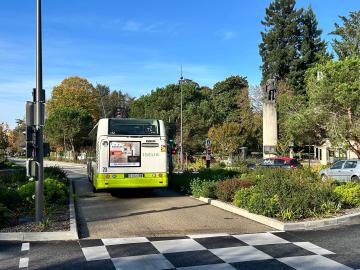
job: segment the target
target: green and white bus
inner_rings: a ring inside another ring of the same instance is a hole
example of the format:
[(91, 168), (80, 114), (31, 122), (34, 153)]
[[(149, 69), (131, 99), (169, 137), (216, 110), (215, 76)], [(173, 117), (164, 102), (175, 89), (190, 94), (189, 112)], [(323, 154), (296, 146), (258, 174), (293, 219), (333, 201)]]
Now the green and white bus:
[(130, 188), (155, 188), (168, 186), (168, 163), (166, 133), (164, 122), (162, 120), (146, 119), (103, 118), (99, 121), (90, 134), (95, 149), (95, 153), (94, 157), (88, 159), (87, 166), (88, 175), (93, 187), (94, 191), (105, 189)]

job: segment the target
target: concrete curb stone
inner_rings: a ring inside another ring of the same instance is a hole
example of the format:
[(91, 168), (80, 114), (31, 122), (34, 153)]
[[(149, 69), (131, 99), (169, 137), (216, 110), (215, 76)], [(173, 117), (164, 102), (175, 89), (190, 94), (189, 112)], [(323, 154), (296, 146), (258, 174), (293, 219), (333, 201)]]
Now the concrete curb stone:
[(286, 223), (275, 219), (251, 213), (244, 209), (234, 206), (234, 205), (217, 200), (209, 198), (200, 197), (200, 198), (192, 197), (201, 201), (222, 209), (244, 217), (255, 221), (274, 228), (281, 231), (287, 231), (308, 230), (321, 228), (329, 226), (339, 225), (343, 225), (352, 221), (356, 219), (360, 219), (360, 213), (355, 213), (342, 216), (338, 217), (328, 218), (317, 220), (297, 222)]
[(70, 231), (42, 232), (20, 232), (0, 233), (0, 240), (3, 241), (45, 241), (66, 240), (77, 240), (79, 239), (78, 235), (76, 219), (76, 215), (74, 202), (74, 198), (73, 194), (74, 194), (72, 182), (70, 179), (70, 192), (69, 196), (70, 196), (69, 204), (70, 226)]

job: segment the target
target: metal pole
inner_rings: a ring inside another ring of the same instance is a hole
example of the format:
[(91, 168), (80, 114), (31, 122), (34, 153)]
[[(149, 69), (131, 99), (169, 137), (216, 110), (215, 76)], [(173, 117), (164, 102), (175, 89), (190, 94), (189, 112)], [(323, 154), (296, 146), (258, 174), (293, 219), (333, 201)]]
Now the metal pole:
[(308, 148), (309, 146), (308, 151), (308, 160), (309, 158), (308, 163), (309, 169), (311, 167), (310, 154), (310, 142), (309, 144)]
[(44, 200), (43, 165), (43, 125), (44, 121), (43, 102), (44, 102), (42, 92), (43, 87), (42, 76), (42, 40), (41, 17), (41, 0), (37, 0), (37, 29), (36, 52), (36, 132), (36, 159), (38, 167), (38, 175), (35, 187), (35, 193), (36, 191), (35, 199), (36, 221), (37, 223), (43, 220), (44, 204)]
[(182, 65), (181, 67), (181, 73), (180, 82), (181, 100), (181, 120), (180, 137), (180, 157), (181, 171), (183, 171), (183, 99), (182, 82), (183, 78), (182, 73)]

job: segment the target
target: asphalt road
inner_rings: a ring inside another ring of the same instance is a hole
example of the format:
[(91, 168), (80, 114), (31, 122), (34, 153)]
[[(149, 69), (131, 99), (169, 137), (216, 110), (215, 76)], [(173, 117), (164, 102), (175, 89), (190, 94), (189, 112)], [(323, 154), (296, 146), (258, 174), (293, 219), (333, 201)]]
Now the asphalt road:
[(77, 241), (60, 241), (23, 243), (19, 242), (0, 242), (0, 269), (93, 269), (148, 269), (152, 270), (167, 269), (205, 269), (258, 269), (281, 270), (285, 269), (312, 270), (343, 270), (360, 269), (360, 222), (349, 225), (310, 231), (288, 232), (265, 232), (273, 229), (231, 214), (188, 197), (165, 190), (155, 190), (151, 192), (126, 192), (93, 194), (85, 175), (85, 168), (81, 165), (58, 164), (68, 171), (75, 184), (76, 188), (81, 240)]
[(262, 232), (272, 230), (271, 228), (258, 223), (206, 204), (190, 197), (172, 191), (168, 189), (138, 190), (127, 190), (107, 191), (94, 194), (90, 184), (87, 179), (85, 169), (77, 167), (66, 168), (70, 176), (74, 181), (75, 192), (78, 197), (77, 204), (80, 238), (86, 238), (99, 239), (113, 237), (123, 237), (144, 236), (148, 237), (181, 235), (205, 233), (227, 233), (234, 234)]

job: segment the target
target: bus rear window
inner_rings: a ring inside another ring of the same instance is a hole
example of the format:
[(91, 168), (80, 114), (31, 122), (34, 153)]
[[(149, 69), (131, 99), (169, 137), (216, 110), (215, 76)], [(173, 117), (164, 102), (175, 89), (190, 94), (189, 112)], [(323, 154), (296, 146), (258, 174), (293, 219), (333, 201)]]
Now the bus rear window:
[(151, 120), (129, 119), (109, 119), (109, 134), (112, 135), (159, 135), (159, 125), (157, 120)]

